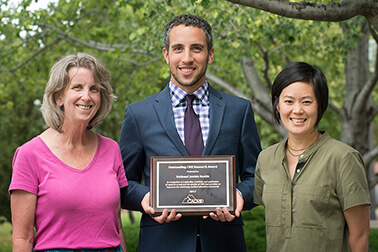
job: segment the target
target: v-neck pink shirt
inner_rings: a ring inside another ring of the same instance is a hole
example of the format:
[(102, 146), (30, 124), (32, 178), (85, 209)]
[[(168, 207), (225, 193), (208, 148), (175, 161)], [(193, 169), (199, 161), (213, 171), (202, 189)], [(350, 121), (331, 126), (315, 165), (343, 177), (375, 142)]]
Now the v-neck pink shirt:
[(120, 239), (118, 227), (117, 209), (120, 199), (120, 188), (128, 185), (124, 170), (121, 154), (117, 143), (111, 139), (98, 135), (98, 147), (94, 157), (90, 164), (81, 171), (67, 165), (54, 155), (40, 137), (36, 137), (23, 145), (16, 150), (13, 161), (13, 174), (9, 190), (21, 189), (37, 195), (37, 201), (35, 219), (36, 236), (34, 242), (34, 250), (42, 250), (56, 248), (101, 248), (114, 247), (120, 245)]

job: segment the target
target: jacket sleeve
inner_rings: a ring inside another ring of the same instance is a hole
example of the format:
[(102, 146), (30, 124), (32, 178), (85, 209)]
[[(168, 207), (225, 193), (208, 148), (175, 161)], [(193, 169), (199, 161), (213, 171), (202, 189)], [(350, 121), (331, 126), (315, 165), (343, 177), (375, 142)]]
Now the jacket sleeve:
[(260, 140), (258, 135), (257, 128), (255, 123), (253, 111), (249, 101), (245, 110), (244, 117), (241, 129), (240, 141), (238, 153), (239, 171), (239, 182), (236, 186), (237, 188), (242, 194), (244, 201), (244, 206), (243, 210), (248, 210), (252, 209), (255, 205), (253, 203), (254, 188), (255, 174), (255, 169), (258, 156), (261, 150)]
[(141, 202), (145, 194), (149, 192), (149, 187), (142, 184), (145, 156), (138, 126), (131, 106), (130, 105), (126, 107), (125, 114), (121, 129), (119, 143), (126, 175), (129, 185), (121, 190), (121, 198), (122, 208), (144, 212), (141, 206)]

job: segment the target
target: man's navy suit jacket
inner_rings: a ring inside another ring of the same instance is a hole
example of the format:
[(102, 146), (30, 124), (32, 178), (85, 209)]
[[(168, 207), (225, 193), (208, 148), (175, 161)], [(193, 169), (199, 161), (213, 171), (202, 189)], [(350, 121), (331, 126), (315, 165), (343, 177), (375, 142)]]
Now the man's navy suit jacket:
[[(176, 129), (168, 85), (164, 90), (141, 101), (126, 106), (125, 116), (122, 125), (119, 144), (129, 185), (122, 192), (122, 207), (131, 210), (144, 211), (141, 207), (141, 202), (146, 193), (150, 191), (150, 156), (188, 156), (186, 149)], [(242, 194), (244, 201), (244, 211), (253, 208), (254, 176), (256, 161), (261, 148), (252, 108), (250, 101), (224, 93), (209, 86), (210, 118), (210, 129), (203, 155), (235, 155), (236, 179), (236, 187)], [(139, 240), (139, 251), (195, 251), (197, 232), (200, 232), (202, 251), (238, 251), (238, 245), (243, 252), (244, 236), (242, 227), (243, 223), (241, 216), (230, 223), (225, 223), (214, 221), (210, 217), (205, 220), (201, 217), (193, 216), (183, 216), (180, 220), (171, 222), (167, 224), (159, 224), (144, 213), (141, 220), (141, 228)]]

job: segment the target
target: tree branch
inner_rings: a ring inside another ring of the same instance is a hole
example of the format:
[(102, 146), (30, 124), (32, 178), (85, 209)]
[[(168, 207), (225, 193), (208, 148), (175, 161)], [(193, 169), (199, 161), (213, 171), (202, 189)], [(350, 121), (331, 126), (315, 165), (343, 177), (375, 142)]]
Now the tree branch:
[(254, 100), (257, 100), (254, 104), (254, 109), (258, 115), (271, 125), (272, 125), (275, 131), (283, 138), (287, 136), (287, 130), (283, 127), (278, 125), (273, 121), (272, 112), (272, 106), (270, 96), (264, 84), (260, 78), (258, 74), (254, 64), (254, 59), (246, 57), (241, 58), (242, 69), (247, 82), (253, 93)]
[[(44, 31), (36, 33), (32, 36), (28, 36), (24, 39), (20, 38), (16, 41), (20, 41), (20, 43), (16, 43), (15, 41), (9, 40), (7, 40), (8, 44), (11, 48), (9, 51), (3, 51), (4, 54), (0, 55), (0, 57), (3, 56), (3, 57), (14, 54), (16, 50), (23, 47), (29, 43), (33, 43), (32, 42), (40, 39), (40, 37), (43, 37), (47, 35), (48, 34)], [(13, 46), (12, 44), (18, 44), (17, 46)]]
[(331, 109), (338, 115), (341, 120), (341, 121), (345, 121), (347, 116), (346, 112), (345, 111), (345, 110), (340, 108), (330, 101), (329, 100), (329, 104), (328, 104)]
[(56, 39), (55, 41), (45, 46), (39, 50), (35, 52), (28, 58), (15, 67), (11, 69), (1, 69), (0, 67), (0, 72), (14, 72), (25, 65), (34, 58), (45, 51), (49, 48), (56, 44), (57, 44), (62, 40), (60, 39)]
[(272, 106), (270, 102), (270, 96), (267, 90), (259, 76), (255, 67), (253, 58), (248, 57), (242, 57), (241, 59), (242, 69), (247, 82), (253, 93), (254, 98), (267, 109), (267, 110), (272, 111)]
[(364, 156), (363, 154), (363, 160), (365, 164), (370, 164), (370, 162), (372, 162), (377, 156), (378, 158), (378, 146), (376, 146), (376, 147), (367, 152)]
[(271, 81), (268, 74), (269, 70), (270, 63), (269, 59), (269, 55), (270, 55), (269, 51), (265, 49), (265, 47), (260, 43), (256, 42), (255, 44), (256, 44), (262, 53), (263, 57), (264, 63), (262, 71), (262, 74), (268, 88), (271, 89), (272, 85)]
[(239, 97), (252, 101), (249, 97), (235, 88), (233, 86), (217, 76), (207, 71), (206, 76), (207, 79), (210, 80), (223, 88), (229, 92), (229, 93)]
[(369, 188), (370, 190), (374, 188), (376, 185), (377, 183), (378, 185), (378, 176), (374, 176), (376, 177), (370, 178), (369, 183), (370, 187)]
[(378, 106), (374, 106), (376, 107), (371, 107), (368, 114), (369, 115), (368, 120), (370, 122), (372, 122), (377, 115), (378, 113)]
[(345, 0), (340, 3), (317, 4), (306, 2), (294, 2), (278, 0), (227, 0), (227, 1), (238, 4), (273, 13), (285, 17), (307, 20), (322, 21), (335, 22), (344, 21), (358, 15), (364, 15), (368, 7), (376, 7), (372, 1), (373, 0)]
[(358, 94), (356, 98), (355, 105), (356, 105), (355, 110), (357, 111), (361, 111), (362, 107), (366, 106), (366, 105), (369, 100), (369, 96), (370, 98), (373, 89), (377, 83), (378, 81), (378, 49), (376, 52), (376, 58), (374, 67), (374, 71), (373, 73), (362, 88)]
[(238, 96), (251, 101), (253, 108), (254, 112), (259, 115), (262, 119), (268, 123), (273, 126), (274, 130), (283, 138), (287, 136), (287, 132), (282, 126), (278, 126), (274, 121), (273, 123), (273, 119), (271, 115), (271, 110), (267, 110), (262, 104), (257, 101), (252, 99), (232, 86), (232, 85), (228, 83), (222, 79), (213, 74), (208, 71), (206, 74), (206, 78), (216, 84), (223, 88), (231, 94)]
[(376, 31), (376, 29), (375, 31), (370, 23), (369, 25), (369, 29), (371, 34), (373, 38), (376, 42), (378, 45), (378, 35)]
[[(294, 44), (286, 43), (280, 46), (277, 46), (277, 44), (275, 40), (272, 40), (272, 42), (276, 47), (272, 49), (269, 53), (269, 56), (276, 51), (278, 51), (285, 47), (290, 45), (294, 46), (297, 44)], [(286, 51), (284, 50), (282, 50), (281, 53), (283, 53), (285, 57), (285, 62), (286, 60), (287, 64), (291, 63), (291, 60), (288, 55)]]
[[(133, 46), (130, 44), (109, 44), (91, 41), (87, 42), (71, 36), (54, 26), (47, 24), (43, 23), (39, 26), (44, 27), (57, 31), (60, 35), (60, 37), (66, 40), (81, 44), (89, 48), (90, 48), (101, 51), (113, 51), (117, 49), (125, 49), (123, 48)], [(135, 49), (131, 51), (134, 53), (147, 54), (147, 52), (142, 50)]]
[(298, 19), (319, 21), (332, 22), (339, 22), (344, 21), (359, 15), (364, 16), (374, 28), (376, 30), (378, 30), (378, 11), (377, 0), (341, 0), (340, 3), (318, 4), (306, 2), (294, 2), (278, 0), (226, 0), (236, 4), (247, 6), (265, 11), (285, 17)]
[(138, 62), (134, 60), (129, 59), (125, 59), (125, 61), (137, 66), (138, 67), (144, 67), (154, 62), (162, 60), (158, 57), (156, 57), (148, 61), (141, 63)]

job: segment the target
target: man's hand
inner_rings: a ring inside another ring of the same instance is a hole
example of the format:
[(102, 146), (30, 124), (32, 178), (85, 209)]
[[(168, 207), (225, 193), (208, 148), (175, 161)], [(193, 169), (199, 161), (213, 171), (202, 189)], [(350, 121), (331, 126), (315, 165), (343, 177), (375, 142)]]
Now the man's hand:
[[(223, 212), (221, 208), (216, 208), (216, 213), (212, 212), (209, 215), (213, 220), (225, 222), (226, 221), (230, 222), (234, 220), (236, 216), (237, 217), (240, 217), (241, 212), (243, 208), (244, 202), (244, 201), (239, 191), (237, 191), (236, 196), (236, 204), (235, 215), (232, 215), (225, 206), (223, 209)], [(202, 217), (205, 219), (209, 217), (207, 216)]]
[(146, 193), (142, 200), (141, 205), (145, 213), (149, 214), (153, 214), (155, 213), (154, 209), (150, 206), (150, 192), (149, 192), (147, 193)]
[[(161, 224), (164, 223), (168, 223), (172, 221), (176, 221), (181, 218), (182, 214), (178, 213), (179, 214), (176, 214), (176, 210), (172, 210), (168, 215), (168, 210), (166, 209), (164, 209), (163, 213), (159, 216), (154, 216), (156, 217), (151, 216), (151, 218)], [(142, 209), (143, 207), (144, 212), (150, 215), (155, 214), (155, 210), (151, 207), (149, 203), (150, 201), (150, 192), (148, 192), (144, 197), (141, 203)]]

